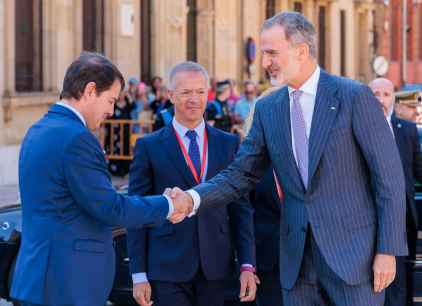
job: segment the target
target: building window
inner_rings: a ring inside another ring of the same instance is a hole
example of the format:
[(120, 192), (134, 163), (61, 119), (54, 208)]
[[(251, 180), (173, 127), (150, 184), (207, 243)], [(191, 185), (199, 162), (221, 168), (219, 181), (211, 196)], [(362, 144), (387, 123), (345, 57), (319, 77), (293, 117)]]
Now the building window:
[(42, 31), (42, 0), (16, 0), (15, 3), (15, 79), (16, 92), (42, 91), (43, 87), (43, 77), (42, 46), (43, 42)]
[(318, 27), (319, 31), (318, 36), (319, 37), (318, 42), (318, 61), (320, 65), (322, 68), (326, 68), (326, 61), (325, 63), (326, 53), (326, 14), (325, 7), (321, 6), (320, 8), (319, 6), (318, 19)]
[(152, 11), (151, 0), (141, 0), (140, 5), (140, 24), (141, 28), (140, 35), (140, 42), (141, 76), (141, 80), (148, 83), (151, 79), (152, 71), (151, 61), (152, 63), (151, 50), (151, 17)]
[(276, 11), (276, 1), (274, 0), (267, 0), (266, 5), (266, 19), (270, 18), (275, 15)]
[(104, 0), (83, 0), (83, 50), (101, 53), (104, 53)]
[(341, 62), (340, 63), (340, 73), (342, 76), (346, 76), (346, 25), (346, 11), (341, 9), (340, 14), (340, 57)]
[(303, 10), (302, 3), (300, 2), (294, 2), (294, 8), (293, 6), (294, 11), (301, 13), (303, 12)]
[(187, 4), (189, 11), (187, 15), (187, 59), (191, 61), (196, 61), (197, 59), (197, 27), (196, 23), (197, 9), (196, 0), (187, 0)]

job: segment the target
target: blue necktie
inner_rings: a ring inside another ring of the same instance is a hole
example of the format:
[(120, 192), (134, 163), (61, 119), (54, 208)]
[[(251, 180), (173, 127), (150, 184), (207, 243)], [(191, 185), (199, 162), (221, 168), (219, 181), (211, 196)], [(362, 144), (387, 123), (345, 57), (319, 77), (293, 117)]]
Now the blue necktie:
[(189, 152), (188, 150), (189, 157), (190, 157), (199, 178), (201, 174), (201, 164), (199, 147), (197, 141), (197, 135), (196, 131), (192, 130), (188, 130), (190, 131), (186, 132), (186, 136), (190, 139)]
[(296, 90), (291, 94), (292, 98), (292, 106), (291, 113), (292, 131), (295, 144), (294, 148), (296, 155), (296, 159), (297, 163), (305, 188), (307, 188), (308, 182), (308, 139), (306, 133), (306, 123), (304, 119), (303, 114), (302, 108), (299, 102), (299, 99), (302, 93), (300, 90)]

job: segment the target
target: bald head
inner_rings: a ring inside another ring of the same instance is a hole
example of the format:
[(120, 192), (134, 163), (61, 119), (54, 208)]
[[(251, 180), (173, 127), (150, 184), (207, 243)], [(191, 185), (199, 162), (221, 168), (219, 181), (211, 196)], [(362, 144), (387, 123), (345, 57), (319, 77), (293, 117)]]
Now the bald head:
[(369, 86), (374, 94), (382, 105), (384, 112), (385, 115), (388, 116), (393, 112), (394, 102), (394, 87), (393, 83), (389, 80), (384, 78), (377, 78), (370, 82)]

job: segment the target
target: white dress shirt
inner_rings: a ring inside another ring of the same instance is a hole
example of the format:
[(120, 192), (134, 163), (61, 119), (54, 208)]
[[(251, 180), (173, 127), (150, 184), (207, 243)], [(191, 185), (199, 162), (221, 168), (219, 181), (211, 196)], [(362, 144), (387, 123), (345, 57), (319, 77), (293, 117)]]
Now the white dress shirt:
[[(309, 140), (312, 122), (316, 99), (317, 89), (320, 76), (320, 69), (318, 65), (315, 70), (311, 76), (298, 90), (303, 91), (299, 99), (299, 103), (301, 106), (303, 116), (305, 121), (306, 129), (306, 135), (308, 140)], [(289, 86), (288, 89), (289, 93), (291, 130), (292, 132), (293, 128), (291, 119), (292, 117), (292, 107), (293, 103), (292, 98), (292, 93), (296, 90)], [(295, 159), (297, 164), (297, 159), (294, 140), (293, 133), (291, 133), (292, 148)]]
[[(298, 89), (304, 92), (303, 93), (300, 98), (299, 102), (301, 105), (304, 118), (306, 125), (306, 134), (309, 139), (312, 121), (315, 104), (317, 89), (320, 76), (320, 68), (318, 65), (315, 70), (308, 80)], [(199, 208), (201, 200), (199, 195), (194, 189), (189, 189), (187, 192), (191, 195), (195, 209)], [(292, 145), (294, 156), (297, 163), (296, 154), (294, 148), (294, 144), (293, 133), (292, 134)], [(288, 87), (289, 94), (289, 98), (291, 98), (291, 94), (295, 89)], [(292, 107), (292, 103), (290, 103), (290, 112)]]

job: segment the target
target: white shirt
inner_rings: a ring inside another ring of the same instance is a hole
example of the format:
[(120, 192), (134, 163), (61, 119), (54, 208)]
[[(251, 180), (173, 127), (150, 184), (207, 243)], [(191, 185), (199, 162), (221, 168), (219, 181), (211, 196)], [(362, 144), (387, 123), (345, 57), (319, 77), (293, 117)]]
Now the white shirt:
[[(320, 76), (320, 68), (318, 65), (315, 70), (308, 80), (298, 89), (304, 91), (300, 98), (299, 102), (301, 105), (306, 126), (306, 132), (308, 139), (309, 137), (311, 128), (312, 118), (314, 110), (317, 90), (319, 80)], [(186, 191), (191, 195), (195, 208), (199, 208), (201, 200), (199, 195), (194, 189), (190, 189)], [(291, 93), (295, 90), (288, 86), (289, 94), (289, 98)], [(294, 141), (292, 135), (292, 149), (294, 146)], [(293, 152), (296, 158), (295, 150), (293, 149)], [(290, 103), (290, 112), (291, 108), (292, 103)]]
[(64, 107), (68, 109), (74, 113), (82, 122), (85, 126), (87, 126), (86, 122), (84, 118), (80, 112), (76, 109), (70, 105), (63, 101), (60, 101), (56, 103), (56, 104)]
[[(318, 65), (315, 70), (308, 80), (297, 90), (303, 91), (299, 99), (299, 104), (301, 105), (303, 117), (304, 117), (306, 128), (306, 135), (309, 140), (311, 128), (316, 99), (317, 89), (320, 76), (320, 69)], [(292, 93), (296, 90), (289, 86), (288, 89), (289, 93), (290, 109), (290, 118), (292, 118), (292, 107), (293, 103), (292, 98)], [(293, 152), (296, 162), (297, 161), (294, 138), (292, 132), (291, 137)], [(291, 131), (293, 130), (293, 125), (291, 120)]]

